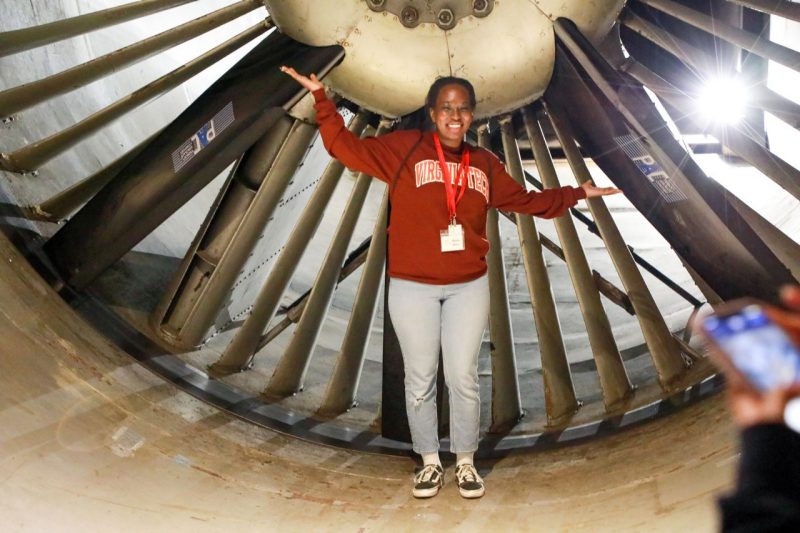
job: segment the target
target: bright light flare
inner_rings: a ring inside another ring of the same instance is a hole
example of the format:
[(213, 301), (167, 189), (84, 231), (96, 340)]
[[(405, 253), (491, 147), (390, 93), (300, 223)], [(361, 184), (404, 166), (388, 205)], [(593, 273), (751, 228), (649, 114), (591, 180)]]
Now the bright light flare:
[(732, 125), (738, 123), (744, 116), (748, 98), (747, 90), (739, 80), (732, 78), (708, 80), (699, 97), (697, 103), (699, 112), (709, 121), (716, 123)]

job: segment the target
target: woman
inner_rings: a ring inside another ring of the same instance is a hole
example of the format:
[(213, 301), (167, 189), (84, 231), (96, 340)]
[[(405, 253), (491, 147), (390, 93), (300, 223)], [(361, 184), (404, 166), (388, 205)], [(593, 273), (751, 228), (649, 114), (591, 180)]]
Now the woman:
[(490, 207), (548, 218), (559, 216), (583, 198), (619, 193), (619, 189), (594, 187), (591, 183), (530, 193), (509, 175), (494, 154), (463, 142), (471, 125), (476, 104), (474, 89), (467, 80), (453, 77), (438, 78), (431, 86), (425, 104), (436, 131), (407, 130), (361, 139), (349, 131), (315, 75), (306, 78), (287, 66), (280, 69), (314, 94), (316, 115), (324, 145), (330, 154), (348, 167), (388, 182), (392, 207), (388, 233), (389, 310), (404, 359), (406, 405), (414, 451), (422, 456), (423, 468), (414, 478), (413, 496), (423, 498), (435, 496), (443, 484), (444, 475), (438, 452), (436, 398), (436, 375), (441, 345), (445, 377), (450, 393), (451, 451), (457, 455), (456, 479), (463, 498), (480, 498), (484, 493), (484, 483), (472, 463), (478, 444), (480, 406), (477, 361), (480, 344), (488, 320), (489, 302), (486, 257), (489, 247), (485, 232), (487, 211)]

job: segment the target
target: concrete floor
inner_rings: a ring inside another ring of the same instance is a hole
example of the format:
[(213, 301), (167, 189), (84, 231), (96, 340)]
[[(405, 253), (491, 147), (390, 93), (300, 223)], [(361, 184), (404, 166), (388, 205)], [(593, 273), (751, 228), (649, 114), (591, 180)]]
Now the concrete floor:
[(0, 440), (0, 509), (4, 531), (184, 531), (365, 531), (434, 529), (438, 530), (555, 531), (711, 531), (716, 528), (715, 495), (731, 483), (737, 455), (733, 432), (719, 397), (697, 403), (671, 416), (585, 444), (531, 454), (518, 454), (478, 465), (487, 482), (487, 496), (474, 502), (459, 498), (450, 467), (444, 491), (435, 499), (418, 501), (409, 495), (414, 462), (411, 458), (378, 456), (311, 444), (240, 421), (193, 398), (145, 370), (85, 323), (45, 284), (5, 238), (0, 238)]

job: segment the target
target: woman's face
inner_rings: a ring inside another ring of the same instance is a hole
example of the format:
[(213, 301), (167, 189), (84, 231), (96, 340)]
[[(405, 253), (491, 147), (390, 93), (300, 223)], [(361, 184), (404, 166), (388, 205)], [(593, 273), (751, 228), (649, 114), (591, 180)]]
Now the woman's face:
[(458, 148), (470, 126), (473, 119), (473, 110), (470, 103), (469, 93), (464, 87), (458, 84), (449, 84), (442, 87), (437, 96), (435, 107), (429, 110), (430, 115), (442, 144), (454, 148)]

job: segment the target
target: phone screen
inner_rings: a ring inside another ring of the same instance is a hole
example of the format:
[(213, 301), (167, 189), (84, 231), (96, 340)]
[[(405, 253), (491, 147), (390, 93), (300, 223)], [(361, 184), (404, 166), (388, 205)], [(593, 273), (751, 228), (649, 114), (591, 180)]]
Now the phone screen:
[(703, 324), (705, 330), (728, 355), (733, 363), (758, 390), (767, 390), (787, 385), (800, 380), (800, 350), (782, 329), (771, 321), (759, 305), (748, 305), (735, 314), (723, 316), (710, 316), (705, 318)]

